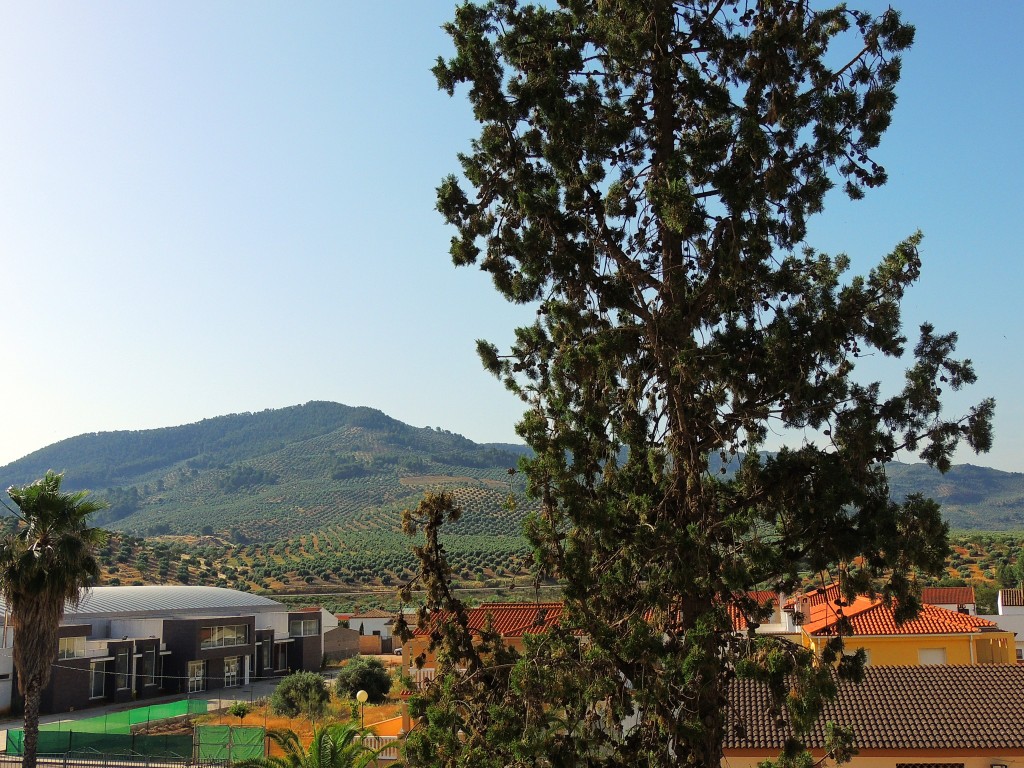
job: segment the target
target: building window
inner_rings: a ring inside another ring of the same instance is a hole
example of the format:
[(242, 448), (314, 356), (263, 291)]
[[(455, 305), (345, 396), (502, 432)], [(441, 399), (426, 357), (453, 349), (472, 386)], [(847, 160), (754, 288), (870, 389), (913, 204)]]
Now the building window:
[(318, 619), (291, 620), (289, 626), (289, 635), (293, 637), (314, 636), (319, 634)]
[(262, 665), (264, 670), (271, 669), (272, 659), (271, 657), (273, 644), (271, 638), (265, 638), (262, 647)]
[(942, 665), (946, 664), (946, 648), (923, 648), (919, 650), (919, 663), (922, 665)]
[(239, 657), (229, 657), (224, 659), (224, 687), (235, 687), (240, 685), (239, 676)]
[(1016, 661), (1020, 662), (1024, 661), (1024, 649), (1017, 647), (1016, 650)]
[(92, 662), (90, 665), (90, 698), (95, 699), (104, 697), (105, 693), (105, 686), (106, 662)]
[(233, 625), (206, 627), (200, 628), (200, 648), (205, 649), (236, 646), (248, 644), (248, 625), (242, 624), (240, 625)]
[(83, 636), (65, 637), (59, 638), (58, 645), (58, 659), (84, 658), (86, 654), (86, 638)]
[(116, 678), (116, 688), (120, 690), (129, 688), (129, 669), (130, 655), (128, 650), (118, 651), (116, 658), (116, 666), (115, 670)]
[(282, 670), (287, 669), (287, 648), (284, 643), (276, 644), (276, 654), (277, 660), (275, 670)]
[(197, 661), (190, 661), (188, 664), (188, 689), (189, 693), (205, 691), (205, 662), (201, 660)]
[(156, 649), (152, 647), (144, 650), (142, 657), (142, 673), (145, 685), (151, 686), (157, 684), (156, 673)]

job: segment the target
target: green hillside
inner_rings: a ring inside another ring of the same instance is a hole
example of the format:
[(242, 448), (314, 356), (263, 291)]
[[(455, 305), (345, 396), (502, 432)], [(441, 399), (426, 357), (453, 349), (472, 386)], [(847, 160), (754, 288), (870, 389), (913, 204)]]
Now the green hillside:
[(50, 468), (66, 472), (65, 488), (88, 488), (110, 501), (113, 507), (96, 518), (103, 526), (138, 536), (218, 536), (237, 543), (271, 542), (331, 527), (371, 527), (397, 531), (400, 509), (415, 504), (427, 487), (457, 488), (476, 512), (462, 525), (483, 531), (510, 530), (501, 506), (509, 491), (507, 469), (516, 465), (518, 455), (500, 448), (480, 446), (456, 434), (437, 429), (410, 427), (376, 410), (315, 401), (302, 406), (220, 417), (184, 426), (142, 431), (88, 434), (62, 441), (0, 468), (1, 487), (32, 481)]
[[(249, 589), (309, 588), (326, 590), (365, 585), (390, 586), (410, 577), (415, 567), (409, 540), (400, 533), (401, 509), (415, 506), (427, 489), (444, 488), (454, 493), (466, 512), (444, 537), (457, 580), (469, 585), (502, 584), (524, 571), (529, 549), (521, 535), (522, 518), (529, 510), (519, 478), (507, 472), (528, 449), (514, 445), (481, 445), (439, 428), (413, 428), (376, 410), (313, 401), (303, 406), (218, 417), (183, 426), (141, 431), (88, 434), (62, 441), (0, 468), (0, 487), (30, 482), (51, 468), (66, 471), (66, 489), (90, 488), (113, 507), (97, 517), (100, 524), (116, 532), (104, 550), (104, 583), (179, 582), (220, 584)], [(953, 528), (978, 531), (1024, 530), (1024, 475), (963, 464), (943, 476), (923, 465), (892, 464), (888, 468), (894, 498), (918, 491), (939, 500)], [(953, 560), (949, 576), (989, 579), (1000, 563), (977, 565)], [(1016, 551), (997, 555), (1016, 563)]]
[(924, 464), (906, 464), (892, 463), (887, 468), (892, 497), (900, 499), (916, 491), (941, 503), (943, 515), (953, 529), (988, 531), (1024, 530), (1024, 474), (1004, 472), (968, 464), (956, 466), (944, 475)]

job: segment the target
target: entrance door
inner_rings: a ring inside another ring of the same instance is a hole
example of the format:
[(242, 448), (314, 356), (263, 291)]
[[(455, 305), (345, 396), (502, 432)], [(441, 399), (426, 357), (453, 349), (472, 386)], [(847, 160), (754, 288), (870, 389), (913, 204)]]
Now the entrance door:
[(188, 665), (188, 692), (199, 692), (205, 690), (205, 661), (190, 661)]
[(239, 674), (240, 670), (239, 657), (229, 657), (224, 659), (224, 687), (235, 687), (239, 685)]

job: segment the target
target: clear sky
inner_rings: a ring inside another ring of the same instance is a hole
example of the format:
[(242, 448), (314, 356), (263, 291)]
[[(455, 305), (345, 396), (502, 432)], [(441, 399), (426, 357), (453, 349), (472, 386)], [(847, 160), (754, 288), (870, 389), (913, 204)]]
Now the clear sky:
[[(324, 400), (371, 406), (416, 426), (442, 426), (481, 442), (512, 440), (521, 405), (478, 366), (473, 340), (509, 341), (513, 324), (533, 314), (504, 304), (481, 273), (450, 266), (447, 231), (434, 207), (434, 189), (476, 132), (467, 103), (439, 92), (428, 69), (450, 46), (440, 27), (453, 5), (441, 0), (294, 2), (15, 2), (0, 2), (0, 360), (0, 466), (55, 441), (85, 432), (170, 426), (219, 415)], [(924, 231), (925, 273), (905, 306), (910, 333), (923, 319), (960, 332), (960, 352), (974, 360), (981, 380), (951, 411), (990, 394), (998, 400), (995, 449), (973, 463), (1024, 472), (1024, 334), (1019, 321), (1024, 275), (1016, 233), (1024, 213), (1024, 89), (1018, 67), (1024, 3), (1005, 0), (975, 4), (915, 0), (896, 4), (918, 28), (917, 45), (907, 56), (895, 121), (878, 156), (890, 173), (890, 185), (853, 205), (836, 194), (809, 234), (812, 246), (848, 253), (861, 271), (917, 227)]]

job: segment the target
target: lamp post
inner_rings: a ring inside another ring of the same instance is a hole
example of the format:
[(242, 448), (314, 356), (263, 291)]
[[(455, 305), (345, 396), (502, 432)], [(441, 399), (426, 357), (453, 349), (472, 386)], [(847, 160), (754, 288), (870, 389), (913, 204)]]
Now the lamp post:
[(368, 693), (364, 690), (360, 689), (356, 694), (356, 698), (360, 704), (360, 709), (361, 729), (365, 727), (365, 704), (368, 698)]

